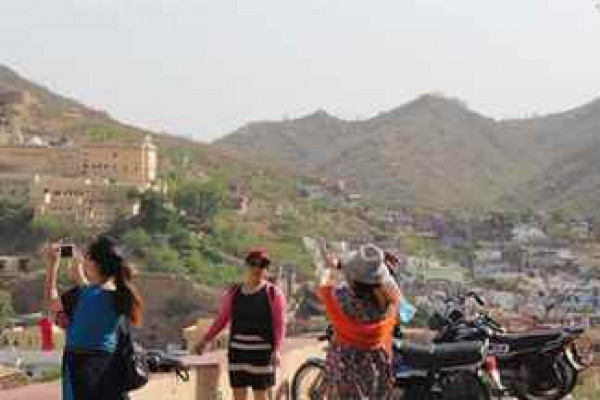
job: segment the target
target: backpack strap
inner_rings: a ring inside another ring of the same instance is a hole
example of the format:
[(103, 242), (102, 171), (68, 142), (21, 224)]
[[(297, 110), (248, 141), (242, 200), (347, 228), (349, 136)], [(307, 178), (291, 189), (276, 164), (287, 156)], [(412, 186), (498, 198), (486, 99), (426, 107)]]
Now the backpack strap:
[(231, 285), (228, 290), (228, 293), (230, 293), (233, 295), (237, 294), (241, 289), (242, 288), (242, 284), (238, 283)]
[(275, 285), (271, 283), (268, 283), (267, 290), (267, 294), (272, 305), (275, 300), (276, 292)]

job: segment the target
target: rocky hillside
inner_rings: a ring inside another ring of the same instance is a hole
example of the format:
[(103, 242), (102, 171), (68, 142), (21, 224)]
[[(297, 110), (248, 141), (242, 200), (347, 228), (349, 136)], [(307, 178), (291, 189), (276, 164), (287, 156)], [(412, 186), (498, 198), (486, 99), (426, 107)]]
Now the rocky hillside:
[[(593, 182), (596, 170), (593, 150), (588, 149), (600, 142), (600, 99), (566, 112), (533, 119), (497, 121), (471, 111), (458, 100), (432, 95), (425, 95), (405, 105), (363, 121), (342, 121), (322, 111), (291, 121), (251, 123), (217, 141), (215, 145), (260, 158), (269, 159), (286, 166), (298, 168), (307, 173), (353, 180), (364, 194), (403, 204), (442, 207), (540, 206), (558, 207), (576, 205), (588, 206), (595, 193)], [(581, 179), (589, 178), (585, 186), (570, 179), (571, 174)]]
[[(66, 136), (77, 143), (108, 140), (125, 142), (140, 141), (147, 135), (153, 136), (160, 153), (160, 177), (173, 194), (178, 187), (190, 180), (213, 181), (217, 186), (226, 188), (229, 196), (227, 200), (228, 208), (218, 214), (214, 227), (206, 228), (210, 232), (226, 232), (230, 237), (219, 239), (228, 243), (235, 241), (240, 249), (258, 243), (265, 243), (275, 257), (279, 256), (293, 260), (308, 268), (308, 255), (302, 254), (301, 235), (321, 235), (337, 237), (356, 234), (356, 232), (371, 233), (371, 227), (352, 209), (333, 209), (321, 205), (317, 207), (311, 201), (298, 197), (298, 187), (307, 183), (321, 185), (316, 179), (304, 177), (295, 170), (286, 170), (244, 155), (239, 157), (233, 152), (200, 142), (167, 134), (159, 134), (123, 124), (111, 118), (108, 114), (55, 94), (39, 85), (29, 81), (8, 68), (0, 66), (0, 92), (10, 90), (23, 90), (31, 93), (32, 101), (27, 110), (22, 129), (25, 136), (38, 135), (46, 139), (59, 139)], [(249, 204), (247, 212), (243, 215), (237, 215), (234, 204), (242, 195)], [(226, 253), (236, 255), (231, 249), (219, 249)]]

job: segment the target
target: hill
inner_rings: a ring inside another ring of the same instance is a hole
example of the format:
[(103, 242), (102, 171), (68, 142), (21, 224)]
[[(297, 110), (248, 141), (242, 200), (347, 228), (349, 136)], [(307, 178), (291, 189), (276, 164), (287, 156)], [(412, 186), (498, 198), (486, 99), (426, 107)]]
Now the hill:
[[(298, 168), (306, 173), (355, 181), (358, 191), (387, 202), (413, 206), (477, 208), (512, 207), (565, 207), (574, 202), (586, 208), (591, 208), (596, 190), (590, 181), (582, 186), (569, 177), (576, 174), (579, 179), (587, 175), (593, 182), (596, 170), (593, 150), (588, 150), (600, 142), (600, 99), (566, 112), (530, 119), (496, 121), (468, 109), (461, 101), (434, 95), (424, 95), (409, 103), (366, 120), (356, 121), (343, 121), (322, 111), (290, 121), (251, 123), (215, 142), (216, 146), (276, 162), (289, 168)], [(548, 187), (560, 187), (565, 190), (553, 191)], [(560, 181), (572, 183), (560, 186)]]
[(363, 121), (343, 121), (321, 112), (291, 121), (252, 123), (216, 142), (217, 146), (264, 157), (268, 154), (280, 163), (289, 167), (295, 166), (309, 173), (353, 180), (360, 191), (376, 197), (382, 197), (388, 202), (396, 202), (405, 205), (421, 205), (439, 207), (473, 207), (487, 205), (514, 185), (530, 175), (523, 176), (523, 165), (527, 171), (534, 169), (534, 165), (518, 158), (518, 152), (502, 140), (502, 131), (496, 122), (469, 110), (459, 101), (432, 95), (425, 95), (405, 105)]
[[(197, 226), (196, 222), (175, 216), (180, 224), (187, 227), (191, 232), (206, 236), (205, 242), (210, 242), (217, 253), (239, 256), (249, 247), (258, 244), (265, 244), (275, 257), (304, 269), (310, 269), (310, 258), (302, 250), (301, 236), (307, 234), (320, 234), (326, 236), (343, 236), (350, 235), (359, 230), (369, 232), (371, 228), (352, 210), (334, 210), (299, 198), (297, 186), (304, 182), (319, 182), (295, 173), (260, 163), (249, 162), (247, 157), (237, 157), (229, 151), (219, 149), (204, 143), (167, 134), (158, 134), (121, 123), (111, 118), (109, 114), (56, 94), (38, 84), (29, 81), (7, 67), (0, 66), (0, 92), (15, 90), (30, 92), (32, 100), (26, 110), (22, 125), (23, 133), (29, 136), (36, 135), (48, 139), (68, 138), (77, 143), (108, 140), (127, 143), (141, 140), (151, 134), (159, 148), (160, 162), (160, 178), (169, 188), (169, 193), (163, 200), (168, 209), (175, 200), (178, 190), (195, 182), (215, 188), (223, 193), (223, 200), (213, 220), (207, 225)], [(241, 216), (237, 211), (234, 203), (241, 196), (249, 201), (248, 211)], [(225, 261), (217, 257), (202, 262), (218, 264)], [(218, 283), (210, 277), (203, 275), (208, 283)]]
[(523, 143), (522, 146), (529, 148), (529, 156), (540, 160), (544, 167), (539, 173), (516, 187), (513, 192), (508, 193), (501, 199), (504, 204), (520, 207), (536, 207), (548, 209), (564, 208), (586, 213), (597, 214), (597, 199), (600, 192), (600, 105), (600, 99), (597, 99), (574, 109), (544, 117), (504, 122), (507, 131), (514, 137), (518, 135)]

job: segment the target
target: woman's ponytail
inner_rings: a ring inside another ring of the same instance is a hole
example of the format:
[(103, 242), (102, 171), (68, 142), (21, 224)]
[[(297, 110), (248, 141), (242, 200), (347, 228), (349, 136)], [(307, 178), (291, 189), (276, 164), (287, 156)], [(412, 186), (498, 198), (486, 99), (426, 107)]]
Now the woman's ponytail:
[(89, 247), (89, 254), (92, 260), (96, 262), (104, 276), (109, 277), (114, 277), (116, 287), (117, 303), (117, 309), (119, 313), (127, 316), (131, 323), (135, 326), (140, 326), (143, 318), (143, 301), (137, 289), (133, 283), (133, 270), (126, 262), (116, 240), (106, 236), (101, 236)]
[(115, 280), (117, 299), (117, 307), (119, 312), (127, 316), (132, 324), (139, 327), (142, 323), (143, 317), (143, 305), (141, 297), (137, 289), (133, 283), (133, 271), (125, 262), (121, 262), (115, 273)]

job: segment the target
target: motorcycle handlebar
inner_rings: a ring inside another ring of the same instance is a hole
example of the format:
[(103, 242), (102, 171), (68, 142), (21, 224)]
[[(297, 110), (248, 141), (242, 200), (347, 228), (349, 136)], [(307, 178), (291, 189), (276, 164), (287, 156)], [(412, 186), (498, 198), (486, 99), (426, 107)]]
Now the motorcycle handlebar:
[(473, 292), (469, 292), (466, 297), (470, 297), (474, 299), (480, 306), (485, 306), (486, 304), (485, 302), (477, 293)]

